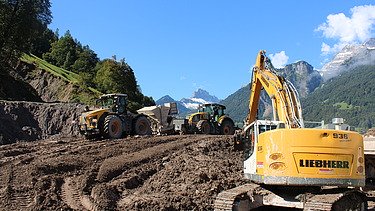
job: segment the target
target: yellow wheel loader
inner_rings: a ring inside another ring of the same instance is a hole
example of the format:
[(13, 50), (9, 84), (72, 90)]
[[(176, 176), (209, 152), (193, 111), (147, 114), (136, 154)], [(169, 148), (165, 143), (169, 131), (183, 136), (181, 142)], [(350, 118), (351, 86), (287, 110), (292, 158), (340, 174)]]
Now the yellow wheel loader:
[(79, 121), (79, 125), (80, 133), (84, 135), (87, 138), (109, 138), (114, 139), (122, 137), (126, 135), (149, 135), (152, 133), (150, 123), (147, 116), (143, 114), (133, 114), (127, 111), (127, 94), (107, 94), (101, 96), (97, 101), (98, 109), (92, 110), (87, 109), (87, 111), (81, 114)]
[[(364, 147), (362, 136), (356, 132), (347, 130), (351, 127), (343, 127), (343, 121), (337, 119), (333, 122), (334, 128), (305, 128), (300, 104), (297, 91), (291, 83), (277, 73), (264, 51), (259, 51), (253, 71), (249, 104), (249, 111), (242, 132), (235, 134), (235, 144), (238, 148), (242, 148), (244, 153), (243, 172), (249, 183), (238, 187), (221, 192), (216, 198), (214, 205), (215, 210), (248, 210), (262, 206), (272, 206), (308, 210), (367, 210), (367, 198), (361, 188), (365, 186), (365, 170)], [(273, 111), (273, 120), (257, 120), (257, 113), (260, 97), (260, 93), (263, 88), (272, 101)]]

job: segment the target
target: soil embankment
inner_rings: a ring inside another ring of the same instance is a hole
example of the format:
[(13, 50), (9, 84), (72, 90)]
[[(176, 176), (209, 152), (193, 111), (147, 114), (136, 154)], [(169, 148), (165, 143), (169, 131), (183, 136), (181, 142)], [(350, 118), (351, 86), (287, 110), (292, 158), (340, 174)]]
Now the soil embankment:
[(0, 145), (14, 143), (18, 141), (33, 141), (47, 138), (55, 135), (68, 136), (73, 137), (79, 134), (77, 123), (80, 114), (83, 110), (84, 106), (80, 104), (66, 103), (42, 103), (19, 101), (0, 101)]

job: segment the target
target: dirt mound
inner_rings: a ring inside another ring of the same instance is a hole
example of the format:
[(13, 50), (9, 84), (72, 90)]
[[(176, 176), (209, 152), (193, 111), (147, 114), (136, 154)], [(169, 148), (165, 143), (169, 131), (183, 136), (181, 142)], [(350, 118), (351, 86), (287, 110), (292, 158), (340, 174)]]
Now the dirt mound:
[(193, 135), (189, 136), (171, 136), (136, 138), (128, 138), (115, 141), (101, 141), (91, 142), (86, 140), (62, 138), (0, 146), (0, 200), (0, 209), (9, 210), (115, 210), (213, 210), (213, 200), (220, 191), (240, 185), (245, 182), (242, 178), (242, 156), (240, 152), (234, 152), (231, 137), (223, 136), (216, 136)]
[(80, 114), (83, 110), (84, 106), (79, 104), (59, 103), (40, 103), (17, 101), (0, 101), (0, 144), (5, 144), (14, 143), (18, 141), (32, 141), (47, 138), (54, 135), (73, 136), (78, 135), (77, 121)]

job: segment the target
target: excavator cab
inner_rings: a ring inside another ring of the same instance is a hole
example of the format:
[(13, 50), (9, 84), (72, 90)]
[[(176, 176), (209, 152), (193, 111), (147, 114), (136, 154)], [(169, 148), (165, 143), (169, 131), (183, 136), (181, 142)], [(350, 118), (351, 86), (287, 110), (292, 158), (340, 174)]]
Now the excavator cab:
[(244, 160), (248, 159), (253, 153), (254, 151), (254, 146), (256, 142), (257, 144), (258, 135), (264, 132), (266, 132), (272, 130), (277, 129), (283, 126), (282, 122), (276, 121), (261, 120), (257, 120), (245, 128), (244, 133), (244, 134), (241, 141), (243, 144)]

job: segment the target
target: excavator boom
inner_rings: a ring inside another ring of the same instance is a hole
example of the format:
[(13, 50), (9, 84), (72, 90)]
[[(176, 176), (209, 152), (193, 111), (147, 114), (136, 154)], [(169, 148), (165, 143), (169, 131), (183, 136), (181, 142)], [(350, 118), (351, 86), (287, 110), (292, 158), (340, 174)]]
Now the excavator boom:
[(272, 102), (274, 121), (278, 120), (284, 122), (286, 128), (302, 128), (304, 127), (301, 108), (297, 91), (292, 84), (277, 74), (275, 69), (269, 59), (265, 54), (265, 51), (260, 51), (258, 54), (255, 65), (253, 68), (252, 80), (249, 104), (249, 111), (246, 120), (246, 124), (248, 125), (255, 121), (259, 104), (261, 90), (264, 89), (270, 97)]

